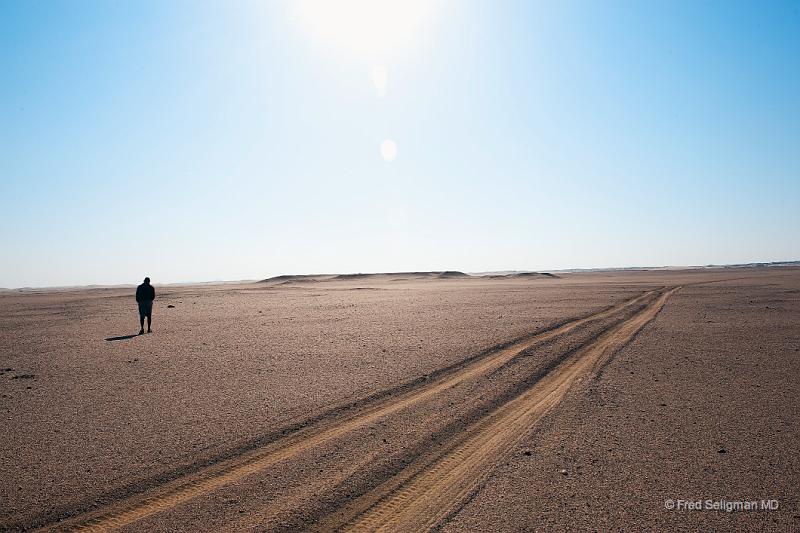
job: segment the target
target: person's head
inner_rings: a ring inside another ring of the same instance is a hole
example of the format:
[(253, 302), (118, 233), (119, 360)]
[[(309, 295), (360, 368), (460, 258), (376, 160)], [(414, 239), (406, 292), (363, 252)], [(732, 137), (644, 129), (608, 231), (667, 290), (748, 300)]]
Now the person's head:
[(144, 283), (146, 284), (150, 284), (150, 279), (149, 277), (145, 277), (144, 279)]

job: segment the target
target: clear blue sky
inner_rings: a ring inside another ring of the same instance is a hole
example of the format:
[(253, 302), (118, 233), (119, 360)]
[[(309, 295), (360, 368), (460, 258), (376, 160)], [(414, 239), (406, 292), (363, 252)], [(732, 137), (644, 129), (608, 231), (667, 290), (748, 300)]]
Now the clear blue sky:
[[(467, 271), (698, 264), (800, 259), (800, 2), (442, 2), (432, 5), (403, 2), (387, 15), (356, 2), (329, 14), (321, 7), (279, 2), (10, 1), (0, 2), (0, 168), (2, 217), (0, 287), (137, 282), (146, 274), (158, 282), (261, 278), (276, 274), (457, 269)], [(379, 146), (387, 138), (396, 144), (396, 159), (384, 160)]]

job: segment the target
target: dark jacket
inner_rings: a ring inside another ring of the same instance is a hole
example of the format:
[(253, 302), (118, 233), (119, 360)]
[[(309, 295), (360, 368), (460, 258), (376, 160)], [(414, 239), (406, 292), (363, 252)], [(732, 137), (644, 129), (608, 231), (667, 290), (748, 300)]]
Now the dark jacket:
[(155, 291), (152, 285), (143, 283), (137, 287), (136, 294), (136, 302), (144, 302), (153, 301), (155, 298)]

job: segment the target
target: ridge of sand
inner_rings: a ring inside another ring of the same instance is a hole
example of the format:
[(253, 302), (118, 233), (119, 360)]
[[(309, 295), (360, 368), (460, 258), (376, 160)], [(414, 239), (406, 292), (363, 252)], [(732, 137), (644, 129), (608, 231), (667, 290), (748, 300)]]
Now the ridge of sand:
[(365, 281), (370, 280), (381, 281), (389, 279), (391, 281), (434, 279), (472, 279), (513, 280), (536, 279), (554, 279), (562, 277), (548, 272), (518, 272), (491, 274), (482, 274), (478, 275), (465, 273), (460, 271), (424, 271), (422, 272), (398, 272), (374, 273), (326, 274), (292, 275), (281, 275), (261, 280), (259, 283), (275, 285), (283, 285), (297, 283), (312, 283), (330, 281)]
[(516, 272), (518, 273), (498, 274), (483, 276), (484, 279), (515, 279), (519, 280), (522, 279), (561, 278), (558, 275), (547, 272)]
[(397, 280), (408, 279), (438, 279), (461, 278), (471, 278), (472, 276), (463, 272), (457, 271), (428, 271), (426, 272), (403, 272), (369, 273), (329, 274), (314, 274), (282, 275), (264, 279), (258, 282), (268, 284), (303, 283), (327, 281), (340, 281), (363, 280), (382, 280), (390, 277)]

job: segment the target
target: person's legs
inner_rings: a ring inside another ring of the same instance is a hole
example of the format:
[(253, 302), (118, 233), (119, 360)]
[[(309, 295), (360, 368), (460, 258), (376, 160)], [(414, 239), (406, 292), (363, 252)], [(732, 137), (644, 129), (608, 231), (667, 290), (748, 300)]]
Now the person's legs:
[(139, 333), (140, 335), (144, 333), (144, 324), (145, 314), (143, 311), (142, 306), (143, 305), (139, 304), (140, 325), (140, 331)]
[(146, 313), (148, 327), (147, 332), (150, 333), (152, 332), (151, 328), (152, 308), (152, 301), (147, 304), (147, 315)]

